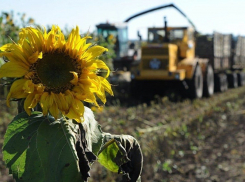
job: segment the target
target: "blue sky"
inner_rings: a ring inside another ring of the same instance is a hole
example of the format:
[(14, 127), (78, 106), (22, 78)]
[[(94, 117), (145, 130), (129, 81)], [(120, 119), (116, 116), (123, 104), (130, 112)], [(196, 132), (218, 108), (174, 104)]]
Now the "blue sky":
[[(85, 0), (6, 0), (1, 0), (0, 11), (6, 11), (8, 12), (12, 10), (16, 13), (25, 13), (27, 17), (31, 17), (39, 24), (44, 26), (54, 24), (58, 25), (62, 28), (66, 27), (72, 28), (78, 25), (82, 32), (93, 31), (96, 29), (95, 25), (101, 23), (108, 21), (111, 22), (121, 22), (133, 15), (144, 10), (167, 4), (173, 3), (185, 13), (192, 21), (195, 25), (198, 31), (202, 33), (212, 33), (214, 30), (222, 33), (231, 33), (235, 35), (245, 35), (245, 0), (175, 0), (171, 1), (165, 0)], [(163, 26), (163, 17), (166, 16), (170, 26), (188, 26), (188, 22), (173, 8), (159, 10), (139, 17), (133, 20), (128, 23), (129, 37), (131, 39), (136, 39), (138, 30), (140, 31), (144, 38), (146, 38), (147, 27), (157, 26)]]

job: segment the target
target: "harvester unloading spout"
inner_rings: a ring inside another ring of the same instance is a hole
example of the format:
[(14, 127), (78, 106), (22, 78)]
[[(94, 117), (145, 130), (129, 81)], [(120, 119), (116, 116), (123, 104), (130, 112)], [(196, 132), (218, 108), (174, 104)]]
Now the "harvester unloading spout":
[(194, 28), (196, 28), (192, 21), (186, 16), (187, 15), (182, 12), (184, 11), (182, 11), (177, 7), (173, 4), (167, 4), (169, 5), (165, 5), (150, 9), (136, 14), (128, 18), (124, 21), (126, 23), (135, 18), (142, 15), (158, 10), (171, 7), (175, 8), (180, 14), (184, 16), (187, 20), (193, 27)]

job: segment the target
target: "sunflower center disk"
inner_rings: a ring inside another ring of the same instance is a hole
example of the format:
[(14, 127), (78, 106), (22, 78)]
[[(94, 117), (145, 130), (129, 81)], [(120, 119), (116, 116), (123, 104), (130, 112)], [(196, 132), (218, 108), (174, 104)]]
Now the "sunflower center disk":
[(68, 89), (72, 88), (73, 86), (70, 82), (73, 78), (73, 74), (69, 72), (71, 71), (75, 71), (76, 69), (73, 63), (74, 61), (68, 56), (64, 54), (56, 53), (52, 53), (54, 54), (44, 54), (42, 59), (40, 59), (37, 63), (36, 68), (37, 74), (42, 84), (46, 87), (46, 91), (51, 91), (55, 93), (65, 92)]

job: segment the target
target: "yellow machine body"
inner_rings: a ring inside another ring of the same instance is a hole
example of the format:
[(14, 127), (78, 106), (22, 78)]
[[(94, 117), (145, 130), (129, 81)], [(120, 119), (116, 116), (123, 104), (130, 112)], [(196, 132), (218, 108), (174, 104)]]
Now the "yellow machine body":
[(164, 28), (148, 28), (148, 43), (142, 47), (141, 61), (138, 67), (132, 69), (132, 73), (135, 77), (136, 80), (180, 80), (191, 79), (193, 75), (196, 64), (200, 64), (203, 71), (205, 71), (205, 65), (207, 64), (207, 60), (195, 58), (195, 48), (194, 31), (192, 28), (184, 27), (168, 27), (167, 29), (169, 40), (164, 40)]

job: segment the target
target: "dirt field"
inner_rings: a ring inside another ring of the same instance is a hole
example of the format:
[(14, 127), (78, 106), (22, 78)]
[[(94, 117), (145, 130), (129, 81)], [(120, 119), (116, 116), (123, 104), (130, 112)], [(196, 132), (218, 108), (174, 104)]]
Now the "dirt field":
[[(156, 97), (149, 105), (145, 104), (136, 105), (131, 107), (122, 107), (120, 102), (115, 102), (113, 106), (108, 106), (101, 112), (96, 112), (95, 115), (98, 121), (102, 126), (103, 131), (115, 134), (129, 134), (134, 136), (140, 142), (144, 156), (144, 165), (142, 175), (142, 182), (193, 182), (210, 182), (225, 182), (241, 182), (245, 181), (245, 157), (244, 153), (245, 149), (245, 87), (236, 89), (232, 89), (224, 93), (216, 93), (213, 97), (193, 101), (187, 100), (176, 103), (170, 101), (166, 98)], [(92, 166), (90, 181), (120, 181), (118, 175), (108, 172), (101, 166), (96, 163)], [(7, 110), (3, 101), (0, 104), (1, 109), (0, 114), (0, 147), (2, 147), (3, 138), (7, 125), (11, 120), (15, 110)], [(13, 181), (11, 176), (9, 176), (2, 160), (2, 155), (0, 152), (0, 182)]]
[[(213, 97), (192, 101), (188, 100), (177, 103), (170, 102), (165, 98), (157, 98), (148, 106), (144, 104), (129, 108), (115, 107), (108, 107), (104, 112), (96, 114), (97, 120), (101, 123), (104, 131), (118, 134), (122, 133), (131, 134), (139, 140), (144, 154), (144, 165), (142, 175), (142, 182), (203, 182), (225, 182), (240, 182), (245, 181), (245, 164), (244, 160), (245, 140), (245, 135), (244, 131), (245, 127), (245, 87), (241, 88), (233, 89), (223, 93), (216, 93)], [(94, 166), (96, 174), (91, 174), (95, 181), (119, 181), (115, 176), (110, 173), (105, 175), (102, 168)], [(99, 168), (101, 172), (100, 178), (97, 178)]]

